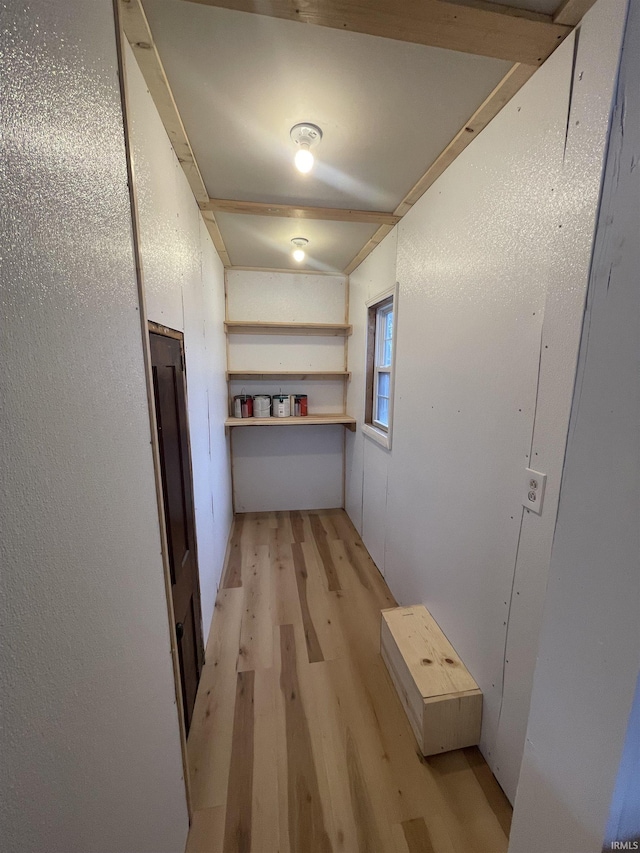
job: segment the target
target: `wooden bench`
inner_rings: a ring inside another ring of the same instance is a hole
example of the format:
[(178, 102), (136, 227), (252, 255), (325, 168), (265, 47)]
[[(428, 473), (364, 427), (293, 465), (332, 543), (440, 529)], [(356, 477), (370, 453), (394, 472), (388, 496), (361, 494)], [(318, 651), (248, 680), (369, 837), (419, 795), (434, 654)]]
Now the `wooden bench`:
[(423, 605), (383, 610), (381, 622), (381, 654), (406, 712), (422, 753), (426, 756), (478, 744), (480, 737), (482, 714), (482, 692), (431, 615)]

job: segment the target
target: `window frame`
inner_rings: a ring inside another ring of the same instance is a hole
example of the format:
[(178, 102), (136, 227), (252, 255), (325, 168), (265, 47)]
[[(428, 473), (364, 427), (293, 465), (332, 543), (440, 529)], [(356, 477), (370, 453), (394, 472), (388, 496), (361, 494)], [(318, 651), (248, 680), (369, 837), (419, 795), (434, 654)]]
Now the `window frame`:
[[(367, 311), (365, 385), (365, 412), (362, 430), (366, 436), (372, 439), (387, 449), (391, 449), (393, 418), (393, 408), (397, 338), (398, 302), (398, 283), (395, 286), (377, 295), (366, 303)], [(389, 375), (388, 426), (377, 419), (379, 377), (381, 373)], [(391, 365), (380, 364), (384, 359), (383, 353), (386, 340), (382, 318), (388, 315), (390, 309), (393, 313), (391, 344)]]

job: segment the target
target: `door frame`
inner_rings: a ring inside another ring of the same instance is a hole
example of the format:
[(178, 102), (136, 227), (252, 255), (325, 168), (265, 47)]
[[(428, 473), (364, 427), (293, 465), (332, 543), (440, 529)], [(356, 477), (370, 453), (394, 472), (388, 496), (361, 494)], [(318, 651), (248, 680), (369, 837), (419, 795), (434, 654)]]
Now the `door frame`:
[[(160, 452), (157, 430), (157, 414), (153, 384), (153, 372), (150, 348), (150, 332), (156, 333), (179, 340), (184, 364), (184, 347), (183, 334), (151, 321), (146, 321), (141, 317), (145, 327), (145, 349), (148, 354), (147, 387), (151, 422), (151, 439), (160, 530), (163, 571), (173, 673), (174, 689), (179, 727), (186, 798), (190, 823), (192, 816), (192, 810), (189, 763), (188, 758), (186, 719), (183, 697), (174, 607), (168, 544)], [(189, 451), (189, 463), (191, 467), (191, 448), (187, 413), (187, 440)], [(186, 369), (185, 371), (185, 395), (186, 393)], [(199, 584), (199, 570), (197, 574)]]
[[(194, 587), (194, 594), (196, 599), (199, 623), (195, 632), (201, 647), (196, 650), (196, 659), (202, 663), (198, 675), (198, 684), (205, 661), (205, 649), (206, 645), (202, 620), (202, 613), (200, 579), (200, 570), (197, 541), (197, 529), (195, 513), (195, 500), (193, 490), (193, 466), (188, 405), (188, 388), (184, 339), (184, 333), (150, 320), (147, 323), (148, 335), (152, 333), (175, 340), (179, 343), (180, 347), (185, 398), (185, 420), (187, 455), (190, 475), (192, 512), (193, 516), (193, 549), (196, 568)], [(169, 615), (171, 626), (171, 636), (172, 656), (174, 664), (174, 680), (176, 680), (176, 690), (180, 697), (179, 710), (181, 725), (186, 737), (186, 718), (182, 693), (182, 680), (180, 671), (175, 616), (173, 605), (173, 593), (168, 562), (165, 574), (165, 584), (168, 579), (168, 593)], [(166, 537), (166, 515), (164, 511), (164, 489), (162, 489), (163, 501), (162, 523), (164, 524), (165, 540), (168, 544)], [(161, 467), (159, 456), (158, 460)]]
[(193, 814), (185, 719), (182, 695), (170, 573), (159, 446), (157, 432), (157, 420), (153, 382), (147, 309), (141, 248), (137, 187), (130, 130), (129, 102), (126, 84), (126, 58), (124, 49), (125, 39), (120, 16), (119, 0), (112, 0), (121, 107), (122, 111), (123, 136), (131, 215), (132, 247), (139, 307), (139, 320), (150, 432), (150, 443), (152, 456), (161, 550), (171, 654), (174, 678), (174, 687), (187, 811), (190, 824)]

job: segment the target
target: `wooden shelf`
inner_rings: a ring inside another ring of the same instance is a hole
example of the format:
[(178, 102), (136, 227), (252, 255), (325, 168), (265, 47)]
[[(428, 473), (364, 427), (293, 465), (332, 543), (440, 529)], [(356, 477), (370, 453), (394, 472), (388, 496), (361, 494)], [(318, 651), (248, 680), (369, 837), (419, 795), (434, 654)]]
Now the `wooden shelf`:
[(226, 320), (225, 325), (226, 334), (281, 335), (304, 335), (333, 336), (347, 336), (352, 334), (352, 326), (348, 324), (291, 323), (281, 323)]
[(242, 418), (228, 417), (225, 422), (225, 428), (234, 427), (265, 426), (322, 425), (330, 424), (345, 425), (350, 431), (355, 431), (356, 427), (356, 419), (347, 415), (339, 414), (330, 414), (326, 415), (311, 415), (299, 417), (293, 416), (285, 418), (270, 417), (268, 418)]
[(314, 371), (312, 370), (304, 372), (300, 371), (263, 371), (241, 370), (228, 370), (226, 374), (227, 381), (275, 380), (278, 379), (294, 381), (344, 379), (351, 380), (351, 371)]

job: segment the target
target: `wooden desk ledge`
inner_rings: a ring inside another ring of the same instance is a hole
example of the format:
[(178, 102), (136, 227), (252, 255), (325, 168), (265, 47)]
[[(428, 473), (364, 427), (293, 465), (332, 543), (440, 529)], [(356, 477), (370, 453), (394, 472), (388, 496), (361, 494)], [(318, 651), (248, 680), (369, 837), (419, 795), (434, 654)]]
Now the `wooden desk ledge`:
[(422, 753), (426, 756), (474, 745), (479, 742), (482, 717), (482, 692), (429, 612), (423, 605), (390, 609), (381, 611), (381, 654), (408, 717)]

